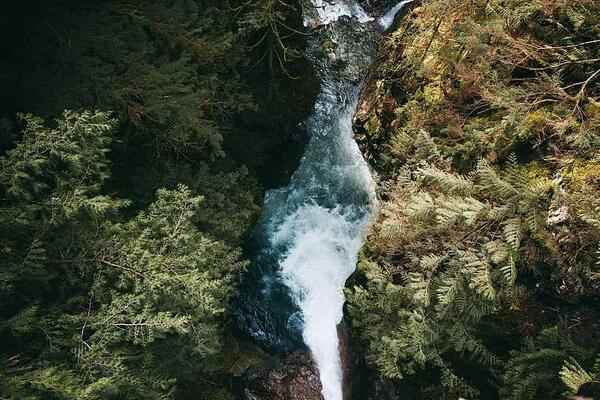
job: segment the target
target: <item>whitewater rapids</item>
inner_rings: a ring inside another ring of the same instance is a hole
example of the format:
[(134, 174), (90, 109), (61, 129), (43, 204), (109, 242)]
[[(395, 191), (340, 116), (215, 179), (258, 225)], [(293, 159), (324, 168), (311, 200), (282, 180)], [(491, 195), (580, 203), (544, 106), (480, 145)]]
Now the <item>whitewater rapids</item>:
[(320, 90), (311, 114), (305, 123), (310, 139), (298, 168), (292, 176), (288, 186), (267, 192), (257, 235), (260, 240), (252, 284), (239, 304), (246, 312), (241, 314), (242, 325), (261, 343), (278, 351), (289, 351), (295, 347), (297, 334), (310, 351), (319, 371), (324, 400), (343, 400), (343, 376), (339, 346), (338, 327), (343, 318), (345, 282), (355, 269), (358, 253), (363, 243), (368, 226), (377, 208), (374, 179), (353, 137), (352, 122), (361, 86), (375, 55), (375, 44), (380, 32), (391, 26), (395, 15), (407, 1), (403, 2), (378, 19), (372, 18), (353, 0), (306, 0), (303, 9), (305, 26), (315, 29), (308, 41), (306, 56), (311, 61), (320, 80)]

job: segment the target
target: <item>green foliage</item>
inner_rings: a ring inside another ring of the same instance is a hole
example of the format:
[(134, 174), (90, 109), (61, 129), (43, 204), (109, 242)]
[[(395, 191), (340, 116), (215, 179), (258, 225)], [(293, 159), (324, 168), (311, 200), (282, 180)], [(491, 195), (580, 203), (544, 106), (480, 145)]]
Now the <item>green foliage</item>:
[(569, 331), (557, 326), (545, 329), (536, 336), (527, 338), (520, 349), (511, 351), (510, 356), (503, 375), (504, 384), (500, 389), (500, 394), (502, 398), (521, 400), (537, 399), (541, 396), (547, 396), (551, 398), (561, 398), (565, 389), (561, 382), (559, 373), (562, 363), (572, 357), (588, 357), (587, 351), (576, 344), (570, 336)]
[(109, 165), (106, 155), (110, 144), (110, 133), (116, 122), (105, 113), (95, 112), (74, 113), (67, 111), (59, 121), (56, 129), (44, 128), (42, 120), (31, 115), (21, 115), (26, 126), (22, 141), (2, 159), (2, 181), (7, 195), (18, 201), (29, 201), (45, 197), (45, 193), (53, 191), (61, 192), (70, 189), (75, 180), (79, 183), (82, 194), (89, 192), (97, 192), (100, 186), (108, 177)]
[[(95, 235), (94, 229), (99, 229), (103, 219), (113, 214), (127, 203), (101, 194), (100, 188), (109, 175), (109, 165), (108, 154), (114, 122), (105, 112), (65, 112), (55, 129), (46, 128), (41, 119), (28, 115), (23, 116), (26, 125), (21, 142), (4, 157), (0, 158), (0, 192), (6, 205), (0, 212), (0, 231), (3, 238), (2, 256), (4, 265), (2, 275), (2, 303), (9, 305), (22, 301), (26, 302), (30, 294), (37, 297), (36, 288), (41, 285), (50, 285), (54, 279), (58, 279), (62, 269), (53, 264), (72, 257), (78, 252), (84, 252), (91, 237)], [(69, 285), (68, 280), (63, 280), (63, 285)], [(65, 250), (58, 251), (63, 245)]]
[[(594, 379), (594, 376), (583, 368), (581, 366), (575, 359), (565, 360), (559, 375), (562, 381), (569, 389), (572, 394), (577, 394), (580, 388), (585, 384), (596, 382), (597, 383), (599, 382)], [(600, 371), (595, 373), (596, 376)]]
[[(180, 382), (193, 381), (193, 376), (200, 373), (218, 375), (229, 367), (217, 362), (223, 352), (223, 328), (228, 318), (230, 297), (235, 293), (238, 275), (244, 266), (238, 250), (199, 230), (197, 222), (219, 214), (203, 211), (202, 198), (181, 184), (176, 190), (160, 189), (155, 201), (128, 222), (121, 211), (129, 203), (103, 194), (103, 185), (110, 177), (109, 148), (115, 124), (108, 114), (99, 112), (65, 112), (54, 128), (48, 128), (41, 118), (24, 116), (26, 125), (21, 142), (1, 159), (0, 190), (4, 206), (0, 215), (0, 232), (2, 236), (1, 312), (0, 335), (3, 345), (0, 349), (3, 392), (11, 399), (173, 399)], [(211, 390), (226, 390), (196, 383), (198, 391), (210, 395)]]
[(250, 45), (250, 49), (257, 50), (260, 55), (258, 63), (264, 62), (271, 76), (277, 68), (286, 75), (292, 77), (288, 69), (288, 63), (301, 57), (302, 53), (290, 43), (290, 37), (305, 34), (293, 26), (297, 24), (293, 17), (298, 18), (299, 11), (299, 5), (281, 0), (260, 0), (245, 4), (241, 9), (245, 12), (240, 20), (241, 32), (246, 36), (251, 36), (254, 40)]
[(180, 186), (177, 191), (160, 190), (156, 201), (130, 223), (117, 226), (109, 250), (102, 248), (96, 257), (109, 277), (114, 275), (113, 267), (119, 270), (118, 287), (124, 288), (121, 293), (112, 289), (107, 293), (102, 287), (94, 288), (93, 296), (102, 299), (110, 295), (110, 303), (105, 302), (97, 317), (101, 325), (91, 324), (92, 329), (96, 331), (95, 335), (107, 341), (111, 335), (118, 341), (128, 341), (145, 346), (170, 333), (189, 336), (190, 346), (199, 354), (205, 356), (219, 351), (218, 330), (229, 298), (235, 288), (232, 279), (242, 266), (239, 261), (239, 254), (222, 243), (211, 240), (200, 233), (193, 224), (193, 217), (200, 207), (201, 197), (194, 198), (186, 187)]
[[(239, 247), (258, 216), (263, 187), (286, 180), (301, 151), (295, 127), (313, 105), (309, 88), (299, 97), (297, 87), (287, 87), (288, 75), (312, 76), (309, 67), (298, 73), (303, 39), (299, 9), (283, 2), (117, 0), (109, 2), (56, 2), (45, 4), (32, 14), (24, 5), (7, 11), (5, 19), (23, 21), (5, 30), (28, 31), (7, 45), (1, 80), (6, 92), (0, 105), (0, 342), (0, 397), (12, 399), (151, 399), (184, 398), (231, 399), (231, 374), (238, 376), (253, 363), (239, 358), (261, 359), (254, 348), (237, 355), (238, 341), (230, 333), (230, 298), (236, 293), (239, 276), (245, 265)], [(28, 114), (13, 118), (13, 110), (30, 110), (49, 119), (62, 113), (63, 108), (115, 110), (111, 113), (69, 110), (52, 123)], [(266, 65), (274, 74), (263, 74)]]
[[(598, 308), (587, 309), (586, 302), (600, 294), (597, 281), (598, 203), (600, 187), (596, 178), (600, 119), (595, 111), (600, 89), (597, 68), (600, 47), (597, 39), (598, 3), (589, 1), (435, 1), (424, 2), (392, 32), (383, 47), (373, 82), (366, 90), (356, 123), (365, 130), (363, 147), (368, 158), (384, 179), (380, 216), (372, 228), (359, 268), (365, 282), (348, 290), (349, 311), (356, 332), (366, 348), (368, 361), (381, 377), (394, 380), (396, 386), (417, 385), (419, 395), (426, 399), (429, 393), (443, 393), (444, 398), (501, 398), (511, 399), (562, 398), (566, 388), (559, 378), (565, 377), (572, 390), (592, 376), (589, 353), (597, 351), (597, 325), (583, 322), (586, 318), (598, 319)], [(548, 338), (558, 327), (563, 339)], [(580, 369), (569, 357), (587, 365)]]

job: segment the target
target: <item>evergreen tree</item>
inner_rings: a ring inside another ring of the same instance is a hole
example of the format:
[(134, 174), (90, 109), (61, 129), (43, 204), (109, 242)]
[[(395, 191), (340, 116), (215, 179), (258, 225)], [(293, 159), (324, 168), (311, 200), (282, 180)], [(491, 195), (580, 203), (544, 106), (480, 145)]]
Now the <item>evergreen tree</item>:
[[(131, 221), (126, 221), (121, 210), (129, 203), (100, 193), (110, 174), (108, 153), (115, 122), (106, 112), (67, 112), (50, 128), (38, 117), (23, 115), (25, 125), (22, 140), (0, 160), (2, 167), (0, 180), (3, 205), (0, 223), (2, 238), (2, 320), (0, 324), (2, 371), (0, 389), (5, 397), (12, 399), (173, 399), (182, 383), (193, 382), (199, 374), (225, 374), (228, 366), (223, 364), (223, 327), (227, 321), (229, 300), (236, 289), (237, 277), (243, 266), (239, 251), (201, 232), (196, 225), (203, 201), (183, 185), (174, 190), (159, 190), (155, 201)], [(224, 390), (224, 385), (206, 385), (196, 382), (196, 391), (207, 395)]]

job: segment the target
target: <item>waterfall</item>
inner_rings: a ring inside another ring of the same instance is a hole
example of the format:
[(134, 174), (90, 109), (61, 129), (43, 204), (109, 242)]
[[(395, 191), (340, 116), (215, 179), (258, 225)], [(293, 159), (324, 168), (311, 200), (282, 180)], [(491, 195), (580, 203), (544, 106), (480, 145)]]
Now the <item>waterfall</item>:
[(401, 1), (393, 7), (381, 17), (378, 19), (378, 23), (384, 32), (389, 29), (394, 22), (396, 15), (408, 4), (413, 2), (415, 0), (405, 0)]
[(316, 69), (321, 85), (313, 110), (305, 125), (311, 136), (303, 157), (288, 186), (267, 192), (257, 235), (261, 238), (252, 279), (252, 290), (247, 288), (239, 307), (244, 310), (240, 321), (258, 341), (277, 350), (287, 351), (294, 347), (294, 335), (298, 334), (309, 349), (318, 368), (324, 400), (343, 400), (343, 380), (337, 328), (343, 317), (345, 282), (354, 270), (369, 222), (376, 207), (375, 185), (368, 167), (353, 137), (352, 122), (362, 82), (374, 57), (377, 28), (387, 28), (401, 7), (396, 7), (378, 21), (371, 17), (353, 0), (304, 0), (304, 24), (315, 29), (309, 40), (306, 54)]
[(333, 2), (314, 0), (313, 6), (305, 9), (305, 25), (319, 28), (309, 46), (308, 55), (317, 69), (321, 80), (321, 91), (307, 124), (311, 137), (303, 158), (288, 187), (268, 193), (265, 207), (269, 216), (265, 222), (270, 235), (270, 248), (280, 249), (278, 258), (280, 278), (288, 288), (301, 313), (302, 337), (309, 349), (318, 368), (325, 400), (342, 400), (342, 373), (337, 328), (343, 317), (344, 296), (343, 291), (346, 280), (354, 270), (367, 225), (376, 202), (375, 187), (368, 168), (353, 137), (352, 122), (361, 82), (372, 59), (374, 48), (374, 41), (369, 29), (360, 24), (372, 21), (358, 4), (341, 1)]

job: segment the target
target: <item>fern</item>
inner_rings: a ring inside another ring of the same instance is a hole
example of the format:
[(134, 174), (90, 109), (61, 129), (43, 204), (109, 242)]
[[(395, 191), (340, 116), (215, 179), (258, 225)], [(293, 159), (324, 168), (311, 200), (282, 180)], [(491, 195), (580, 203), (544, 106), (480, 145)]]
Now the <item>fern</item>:
[[(522, 351), (513, 351), (505, 369), (504, 376), (505, 383), (500, 390), (500, 398), (514, 400), (535, 400), (540, 399), (543, 394), (547, 398), (562, 398), (560, 391), (557, 366), (563, 361), (565, 356), (563, 351), (547, 348), (538, 349), (532, 338), (529, 343)], [(550, 390), (554, 390), (554, 396), (550, 394)]]
[(495, 240), (493, 241), (486, 242), (483, 246), (491, 262), (497, 265), (503, 264), (508, 258), (510, 254), (509, 250), (504, 241), (500, 240)]
[(470, 357), (486, 366), (496, 366), (500, 364), (500, 360), (485, 347), (479, 340), (472, 336), (462, 323), (456, 323), (450, 330), (450, 340), (454, 348), (457, 352), (468, 353)]
[(483, 299), (483, 300), (473, 296), (466, 297), (466, 293), (462, 293), (456, 296), (457, 300), (462, 300), (462, 302), (459, 306), (456, 300), (457, 309), (458, 313), (465, 322), (471, 324), (475, 324), (481, 321), (483, 318), (496, 312), (498, 308), (497, 303)]
[[(588, 368), (587, 351), (595, 351), (595, 309), (583, 311), (583, 300), (598, 293), (598, 283), (589, 281), (591, 265), (600, 265), (600, 247), (596, 258), (597, 235), (600, 231), (600, 213), (588, 210), (598, 203), (598, 164), (593, 147), (598, 124), (597, 105), (598, 74), (594, 65), (599, 44), (588, 37), (597, 25), (598, 2), (590, 1), (574, 6), (563, 1), (498, 0), (449, 3), (439, 0), (424, 2), (412, 21), (406, 21), (385, 46), (397, 51), (378, 72), (406, 91), (400, 96), (387, 92), (377, 99), (381, 105), (394, 98), (392, 126), (402, 126), (402, 133), (392, 140), (378, 137), (377, 145), (396, 147), (400, 163), (412, 172), (403, 175), (404, 191), (385, 191), (382, 201), (395, 204), (377, 225), (377, 229), (386, 224), (399, 226), (394, 247), (369, 246), (365, 254), (383, 269), (389, 264), (406, 273), (408, 280), (368, 281), (373, 304), (390, 302), (382, 299), (391, 292), (380, 289), (385, 283), (408, 295), (408, 302), (385, 310), (379, 329), (405, 327), (406, 321), (398, 316), (407, 310), (418, 309), (437, 335), (428, 345), (435, 348), (423, 374), (417, 398), (459, 398), (459, 388), (475, 360), (489, 380), (477, 379), (477, 388), (486, 388), (482, 396), (515, 400), (560, 399), (564, 390), (558, 373), (564, 360), (572, 355)], [(572, 140), (581, 134), (588, 136), (585, 153)], [(550, 311), (544, 294), (554, 293), (556, 313)], [(542, 338), (540, 332), (560, 326), (552, 340)], [(501, 364), (485, 347), (490, 342), (503, 358)], [(415, 350), (414, 360), (424, 361), (427, 350)], [(571, 216), (574, 211), (585, 211), (584, 224)], [(429, 21), (441, 21), (440, 29), (432, 35)], [(567, 344), (569, 334), (580, 334), (576, 345)], [(417, 65), (421, 73), (417, 78), (405, 72)], [(369, 340), (377, 341), (382, 335), (371, 334)], [(588, 84), (579, 82), (593, 75)], [(477, 100), (465, 105), (465, 98)], [(468, 399), (478, 395), (462, 393)], [(593, 378), (597, 370), (587, 370)], [(405, 361), (394, 358), (396, 365)]]
[(449, 227), (458, 223), (464, 222), (468, 226), (472, 225), (480, 219), (488, 210), (488, 206), (484, 203), (472, 197), (445, 197), (441, 196), (437, 198), (436, 197), (437, 207), (435, 211), (436, 215), (436, 221), (441, 225), (445, 227)]
[(484, 298), (490, 301), (494, 300), (496, 296), (496, 290), (493, 285), (491, 277), (488, 263), (477, 256), (473, 253), (467, 252), (460, 256), (464, 264), (464, 267), (469, 276), (469, 286)]
[(429, 254), (424, 256), (419, 259), (419, 265), (422, 271), (427, 271), (431, 276), (436, 270), (446, 258), (446, 256), (434, 254)]
[(570, 358), (569, 360), (565, 360), (562, 368), (559, 373), (559, 375), (562, 381), (569, 389), (572, 394), (576, 394), (581, 386), (587, 383), (595, 382), (593, 376), (583, 368), (580, 365), (574, 358)]
[(503, 265), (500, 269), (505, 281), (506, 285), (510, 288), (514, 287), (517, 279), (517, 270), (515, 262), (513, 257), (509, 256), (507, 264)]
[(505, 180), (518, 190), (526, 190), (530, 187), (530, 182), (526, 175), (521, 172), (516, 155), (512, 153), (508, 156), (507, 165), (504, 171)]
[(439, 284), (436, 291), (437, 293), (437, 300), (441, 305), (446, 307), (450, 306), (453, 302), (460, 285), (459, 278), (450, 275), (445, 273), (440, 276)]
[(519, 195), (519, 191), (510, 183), (502, 179), (491, 166), (487, 160), (481, 160), (478, 164), (476, 171), (476, 175), (483, 191), (492, 197), (497, 197), (503, 200), (509, 200)]
[(32, 271), (38, 270), (42, 268), (46, 260), (46, 252), (42, 242), (35, 238), (29, 247), (27, 252), (23, 260), (22, 264), (23, 268)]
[(448, 388), (451, 392), (467, 398), (479, 398), (479, 390), (466, 383), (463, 379), (454, 374), (449, 368), (444, 365), (442, 368), (442, 374), (441, 381), (442, 385)]
[(505, 220), (508, 216), (512, 215), (514, 210), (514, 205), (505, 204), (496, 206), (490, 208), (487, 214), (488, 219), (495, 222), (499, 222)]
[(536, 201), (543, 198), (547, 197), (549, 193), (555, 190), (558, 183), (548, 178), (543, 177), (535, 179), (531, 180), (532, 181), (527, 180), (525, 184), (522, 188), (525, 194), (527, 194), (532, 201)]
[(517, 254), (520, 248), (521, 238), (522, 233), (521, 230), (521, 220), (518, 218), (512, 218), (504, 222), (503, 232), (505, 241), (508, 243), (509, 247), (514, 254)]
[(411, 197), (410, 201), (406, 210), (406, 214), (411, 217), (418, 220), (426, 220), (433, 216), (435, 208), (434, 201), (433, 197), (429, 193), (425, 192), (419, 192)]
[(420, 130), (418, 134), (416, 135), (414, 143), (414, 147), (416, 150), (415, 158), (418, 160), (432, 161), (441, 159), (441, 152), (431, 136), (428, 132), (424, 130)]
[(409, 152), (412, 146), (413, 142), (413, 138), (403, 130), (399, 130), (391, 138), (389, 146), (390, 150), (390, 154), (398, 158), (403, 159), (407, 158)]
[(427, 307), (430, 305), (430, 286), (431, 280), (425, 279), (424, 275), (420, 273), (413, 272), (408, 275), (408, 281), (407, 286), (415, 291), (413, 297), (413, 301), (417, 304)]
[(472, 181), (466, 177), (459, 174), (450, 173), (443, 171), (432, 165), (428, 165), (417, 169), (416, 176), (427, 182), (435, 184), (445, 193), (451, 194), (453, 193), (468, 194), (472, 192), (474, 188), (474, 185)]
[(530, 232), (535, 233), (537, 230), (538, 232), (537, 213), (535, 209), (530, 212), (530, 213), (526, 215), (526, 220), (527, 228), (528, 228)]

